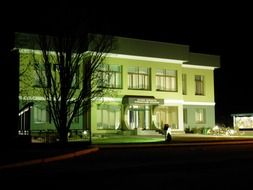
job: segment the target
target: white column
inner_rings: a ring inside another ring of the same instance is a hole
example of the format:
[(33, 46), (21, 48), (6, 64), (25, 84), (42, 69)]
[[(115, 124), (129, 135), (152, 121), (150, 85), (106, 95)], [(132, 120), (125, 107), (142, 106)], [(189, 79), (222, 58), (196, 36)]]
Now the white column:
[(183, 115), (183, 105), (178, 105), (178, 121), (179, 131), (184, 131)]
[(236, 124), (236, 118), (237, 117), (233, 116), (233, 128), (235, 128)]

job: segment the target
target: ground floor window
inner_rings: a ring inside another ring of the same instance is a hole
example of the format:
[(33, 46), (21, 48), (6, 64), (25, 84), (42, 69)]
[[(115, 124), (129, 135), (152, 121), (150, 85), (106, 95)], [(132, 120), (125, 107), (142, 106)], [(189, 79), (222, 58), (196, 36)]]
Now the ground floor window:
[(205, 115), (205, 109), (203, 108), (198, 108), (200, 109), (196, 109), (195, 112), (195, 121), (197, 124), (201, 124), (205, 123), (205, 117), (206, 113)]
[(163, 129), (164, 124), (169, 124), (169, 126), (173, 129), (178, 129), (178, 108), (176, 107), (160, 106), (155, 109), (155, 120), (154, 122), (156, 127), (160, 129)]
[(97, 108), (97, 129), (104, 130), (116, 130), (120, 128), (120, 123), (121, 119), (120, 114), (121, 116), (121, 106), (113, 105), (98, 105)]
[(47, 110), (47, 106), (46, 105), (42, 105), (38, 104), (39, 105), (35, 105), (33, 108), (34, 112), (33, 111), (34, 118), (34, 122), (37, 123), (44, 123), (49, 122), (50, 118), (49, 120), (49, 115)]
[(183, 120), (184, 124), (187, 124), (188, 123), (188, 119), (187, 110), (185, 107), (183, 110)]

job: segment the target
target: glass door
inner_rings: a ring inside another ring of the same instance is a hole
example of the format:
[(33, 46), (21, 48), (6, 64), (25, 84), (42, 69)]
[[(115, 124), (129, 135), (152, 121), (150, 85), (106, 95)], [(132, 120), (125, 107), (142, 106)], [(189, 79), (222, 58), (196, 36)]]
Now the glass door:
[(129, 107), (128, 114), (128, 122), (130, 129), (150, 129), (150, 118), (151, 116), (150, 111), (150, 107), (148, 106), (141, 106), (133, 105)]

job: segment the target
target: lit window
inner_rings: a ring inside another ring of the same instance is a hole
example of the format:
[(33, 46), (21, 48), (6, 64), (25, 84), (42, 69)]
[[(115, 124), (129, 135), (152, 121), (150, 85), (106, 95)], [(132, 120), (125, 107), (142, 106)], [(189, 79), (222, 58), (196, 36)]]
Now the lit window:
[(195, 95), (204, 95), (204, 76), (200, 75), (196, 75), (195, 78)]
[[(78, 89), (79, 87), (79, 68), (78, 66), (76, 70), (72, 70), (74, 71), (73, 74), (71, 85), (71, 88), (75, 88)], [(54, 80), (57, 80), (57, 77), (59, 77), (60, 69), (60, 65), (58, 64), (54, 64), (53, 69), (54, 67), (55, 76)], [(71, 72), (69, 69), (69, 73), (71, 76)]]
[[(79, 123), (79, 116), (80, 114), (78, 110), (78, 113), (74, 116), (72, 121), (74, 122), (72, 123)], [(68, 107), (68, 112), (71, 116), (73, 113), (74, 109), (74, 105), (72, 105)]]
[(166, 107), (160, 106), (155, 109), (156, 120), (155, 121), (155, 126), (158, 128), (163, 129), (164, 125), (165, 124), (169, 124), (172, 129), (178, 129), (178, 108), (176, 107)]
[(182, 91), (183, 95), (187, 95), (187, 78), (186, 74), (183, 74), (182, 77)]
[(159, 91), (167, 91), (176, 92), (177, 90), (177, 71), (174, 70), (158, 69), (156, 73), (156, 89)]
[(34, 122), (37, 123), (43, 123), (50, 122), (50, 116), (48, 112), (47, 111), (47, 107), (42, 105), (37, 105), (33, 107), (34, 113), (33, 111), (34, 118)]
[(183, 110), (183, 120), (184, 124), (187, 124), (188, 123), (187, 110), (185, 107)]
[(120, 128), (120, 119), (121, 111), (120, 106), (104, 105), (99, 105), (97, 109), (97, 129), (106, 130), (116, 130)]
[(149, 68), (139, 67), (129, 67), (128, 70), (128, 88), (131, 89), (138, 89), (149, 90), (150, 88), (150, 70)]
[(78, 71), (74, 74), (72, 82), (71, 87), (74, 88), (78, 89), (79, 87), (79, 68)]
[(49, 85), (49, 84), (47, 80), (46, 74), (45, 67), (43, 64), (35, 63), (34, 78), (34, 85), (32, 86), (37, 87), (48, 87)]
[(102, 64), (99, 70), (99, 87), (116, 88), (122, 88), (122, 70), (120, 65), (116, 65)]
[(205, 123), (205, 109), (203, 109), (199, 108), (201, 109), (196, 109), (195, 114), (195, 122), (198, 123)]

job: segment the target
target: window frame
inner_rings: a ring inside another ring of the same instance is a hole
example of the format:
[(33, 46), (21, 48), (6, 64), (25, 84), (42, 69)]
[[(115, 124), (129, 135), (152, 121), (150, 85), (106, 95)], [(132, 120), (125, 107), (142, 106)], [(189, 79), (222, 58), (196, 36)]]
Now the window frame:
[[(35, 67), (34, 65), (34, 71), (33, 69), (34, 75), (34, 80), (33, 87), (42, 88), (49, 88), (50, 86), (50, 81), (47, 80), (45, 65), (41, 63), (34, 63)], [(44, 80), (43, 84), (41, 84), (40, 77), (39, 75), (40, 74), (43, 75)], [(38, 75), (38, 72), (40, 73)], [(38, 71), (36, 70), (40, 70)]]
[(205, 80), (204, 82), (205, 78), (204, 75), (195, 75), (195, 95), (202, 96), (206, 95), (205, 94)]
[[(122, 65), (112, 64), (103, 64), (103, 67), (99, 69), (99, 77), (103, 77), (100, 79), (102, 84), (98, 85), (98, 87), (103, 88), (120, 89), (122, 89)], [(115, 71), (111, 68), (115, 66), (117, 66), (118, 71)]]
[[(137, 66), (137, 67), (130, 66), (129, 68), (128, 66), (128, 89), (131, 90), (151, 90), (151, 80), (150, 82), (151, 74), (151, 68), (147, 67), (141, 67)], [(145, 71), (147, 72), (142, 72), (143, 69), (147, 70)], [(133, 71), (129, 71), (132, 67)]]
[(195, 109), (195, 123), (198, 124), (205, 124), (206, 122), (206, 109), (204, 108), (199, 108)]
[[(178, 91), (177, 76), (177, 70), (163, 69), (157, 69), (156, 72), (156, 91), (172, 92), (176, 92)], [(161, 72), (158, 74), (159, 70)], [(173, 71), (173, 75), (172, 73)]]

